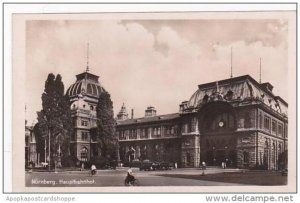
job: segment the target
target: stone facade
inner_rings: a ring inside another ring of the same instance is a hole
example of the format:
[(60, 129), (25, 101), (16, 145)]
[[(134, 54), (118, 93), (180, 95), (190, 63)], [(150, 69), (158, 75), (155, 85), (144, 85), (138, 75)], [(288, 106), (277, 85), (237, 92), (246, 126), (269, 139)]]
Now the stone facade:
[(37, 166), (39, 163), (39, 159), (36, 147), (36, 142), (35, 135), (33, 131), (33, 127), (31, 126), (26, 126), (26, 123), (25, 126), (25, 165), (26, 167), (30, 167)]
[[(117, 123), (117, 134), (119, 142), (119, 153), (120, 161), (124, 163), (128, 162), (146, 160), (177, 163), (178, 167), (199, 167), (201, 162), (205, 162), (209, 166), (221, 166), (222, 161), (226, 163), (227, 167), (250, 168), (259, 167), (271, 170), (282, 168), (284, 154), (287, 154), (287, 134), (288, 118), (287, 113), (288, 105), (283, 99), (272, 92), (273, 86), (269, 83), (259, 83), (248, 75), (242, 76), (205, 84), (201, 84), (189, 100), (182, 102), (179, 106), (179, 111), (171, 114), (159, 115), (154, 107), (150, 106), (145, 111), (145, 116), (141, 118), (134, 118), (133, 109), (129, 118), (125, 104), (124, 103), (116, 117)], [(70, 97), (72, 114), (75, 126), (75, 132), (71, 142), (71, 153), (83, 162), (89, 161), (91, 157), (101, 155), (96, 142), (92, 139), (91, 135), (97, 124), (96, 107), (99, 96), (104, 89), (100, 84), (97, 76), (87, 72), (78, 75), (75, 83), (69, 87), (66, 94)]]
[[(121, 161), (126, 162), (136, 159), (140, 160), (149, 159), (153, 161), (160, 161), (175, 162), (182, 167), (197, 167), (204, 161), (208, 165), (220, 166), (223, 161), (228, 167), (251, 168), (259, 167), (271, 170), (279, 169), (282, 165), (282, 156), (287, 150), (287, 129), (288, 121), (287, 112), (288, 104), (281, 98), (272, 93), (273, 86), (269, 83), (260, 84), (248, 75), (247, 75), (215, 82), (199, 85), (198, 89), (192, 96), (190, 100), (182, 102), (178, 113), (165, 115), (156, 115), (156, 110), (152, 107), (148, 107), (145, 112), (145, 117), (139, 118), (118, 117), (117, 133), (119, 138)], [(151, 114), (149, 112), (150, 108), (155, 113)], [(121, 111), (124, 111), (124, 104)], [(174, 156), (167, 156), (170, 154)]]
[(70, 99), (73, 122), (74, 122), (75, 132), (71, 140), (71, 154), (76, 157), (77, 157), (79, 161), (84, 162), (89, 161), (92, 156), (98, 156), (100, 152), (97, 147), (97, 142), (92, 139), (91, 134), (91, 130), (97, 126), (96, 107), (98, 102), (98, 98), (101, 93), (103, 89), (98, 80), (99, 77), (90, 73), (86, 71), (76, 76), (77, 79), (76, 82), (69, 87), (66, 93)]

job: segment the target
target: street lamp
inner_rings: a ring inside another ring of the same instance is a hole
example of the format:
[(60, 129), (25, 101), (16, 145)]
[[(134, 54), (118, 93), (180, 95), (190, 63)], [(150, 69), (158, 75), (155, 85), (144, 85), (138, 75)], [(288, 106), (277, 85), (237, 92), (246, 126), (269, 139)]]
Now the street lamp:
[(50, 129), (48, 129), (48, 133), (49, 137), (48, 143), (49, 147), (48, 145), (48, 151), (49, 163), (48, 168), (50, 172), (51, 169), (51, 165), (50, 167), (51, 163), (51, 151), (50, 146), (51, 148), (50, 144), (51, 138), (51, 134)]
[(216, 160), (215, 155), (215, 147), (213, 145), (213, 164), (215, 167), (216, 163), (215, 165)]

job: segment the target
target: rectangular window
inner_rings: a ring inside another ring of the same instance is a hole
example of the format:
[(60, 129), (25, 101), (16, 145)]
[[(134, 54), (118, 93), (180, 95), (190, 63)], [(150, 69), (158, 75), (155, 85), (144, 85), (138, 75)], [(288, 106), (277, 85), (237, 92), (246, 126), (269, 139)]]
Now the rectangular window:
[(272, 132), (273, 134), (277, 134), (277, 124), (276, 120), (272, 120)]
[(126, 140), (126, 138), (125, 131), (121, 131), (121, 138), (122, 140)]
[(191, 121), (191, 132), (195, 132), (196, 131), (197, 119), (198, 118), (193, 118)]
[(148, 136), (151, 137), (151, 133), (152, 129), (150, 128), (148, 128)]
[(171, 134), (174, 135), (175, 133), (174, 126), (172, 126), (171, 129)]
[(140, 129), (140, 138), (144, 138), (145, 137), (144, 133), (144, 129)]
[(165, 134), (168, 135), (170, 134), (170, 130), (169, 126), (165, 126)]
[(264, 128), (268, 130), (270, 130), (270, 118), (267, 116), (265, 116), (264, 119)]
[(245, 128), (250, 128), (251, 126), (251, 119), (250, 114), (251, 113), (247, 112), (245, 114), (245, 121), (244, 125), (245, 123)]
[(129, 139), (136, 139), (137, 137), (136, 130), (129, 130), (130, 134), (129, 132)]
[(83, 141), (87, 141), (88, 139), (88, 132), (82, 132), (81, 135), (81, 140)]
[(147, 131), (148, 130), (144, 128), (140, 130), (141, 132), (141, 136), (140, 137), (144, 139), (144, 138), (148, 138)]
[(86, 120), (81, 120), (81, 126), (88, 126), (88, 121)]
[(124, 133), (125, 140), (126, 139), (130, 138), (129, 137), (129, 130), (125, 130)]
[(259, 128), (262, 129), (263, 124), (262, 113), (259, 113)]
[(283, 134), (283, 125), (280, 123), (278, 123), (278, 135), (282, 136)]

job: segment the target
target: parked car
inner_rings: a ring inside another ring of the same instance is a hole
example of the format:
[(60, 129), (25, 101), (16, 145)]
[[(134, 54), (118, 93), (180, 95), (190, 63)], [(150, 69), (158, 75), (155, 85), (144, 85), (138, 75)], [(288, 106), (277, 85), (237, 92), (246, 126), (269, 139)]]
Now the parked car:
[(288, 169), (286, 168), (281, 171), (282, 176), (287, 176), (288, 172)]
[(149, 160), (143, 160), (140, 165), (140, 168), (138, 169), (148, 171), (152, 170), (156, 170), (158, 167), (159, 166), (155, 163)]
[(158, 169), (161, 170), (171, 170), (173, 167), (172, 163), (166, 162), (162, 162), (158, 163)]
[(139, 168), (141, 164), (140, 160), (136, 159), (134, 161), (133, 159), (130, 163), (129, 161), (129, 166), (131, 167), (135, 167)]

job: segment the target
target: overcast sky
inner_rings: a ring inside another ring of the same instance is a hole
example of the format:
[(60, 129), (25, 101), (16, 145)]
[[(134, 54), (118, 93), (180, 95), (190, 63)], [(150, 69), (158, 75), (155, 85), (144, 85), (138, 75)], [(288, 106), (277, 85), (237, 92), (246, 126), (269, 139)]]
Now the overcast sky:
[(49, 73), (61, 74), (66, 89), (77, 80), (75, 75), (85, 71), (86, 63), (87, 41), (90, 45), (90, 72), (100, 76), (100, 82), (111, 95), (116, 115), (119, 111), (124, 101), (129, 114), (132, 107), (136, 117), (144, 116), (144, 110), (150, 105), (156, 107), (158, 114), (162, 114), (178, 112), (179, 105), (183, 100), (188, 100), (197, 89), (198, 84), (225, 79), (230, 76), (230, 47), (233, 47), (233, 77), (248, 74), (258, 81), (259, 77), (259, 58), (262, 57), (262, 82), (269, 82), (274, 85), (274, 93), (287, 100), (287, 33), (287, 22), (279, 20), (143, 20), (119, 21), (115, 20), (81, 21), (27, 21), (26, 32), (26, 86), (27, 96), (26, 103), (27, 109), (26, 116), (31, 124), (36, 118), (36, 111), (41, 110), (41, 95), (44, 89), (44, 83)]

